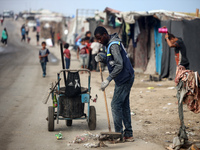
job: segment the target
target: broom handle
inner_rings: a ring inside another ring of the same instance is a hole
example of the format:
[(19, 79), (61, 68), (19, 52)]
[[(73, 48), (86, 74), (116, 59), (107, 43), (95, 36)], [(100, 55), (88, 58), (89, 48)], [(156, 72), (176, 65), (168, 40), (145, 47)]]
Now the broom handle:
[[(106, 109), (107, 114), (108, 126), (109, 132), (111, 132), (111, 129), (110, 122), (108, 109), (106, 96), (105, 89), (104, 91), (104, 96)], [(103, 81), (103, 75), (101, 67), (101, 63), (99, 61), (99, 66), (101, 77), (102, 83)]]

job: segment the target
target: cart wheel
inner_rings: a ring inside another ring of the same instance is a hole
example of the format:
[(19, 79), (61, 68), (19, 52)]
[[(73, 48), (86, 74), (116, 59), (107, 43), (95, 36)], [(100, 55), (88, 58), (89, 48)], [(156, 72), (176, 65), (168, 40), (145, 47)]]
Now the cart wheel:
[(54, 110), (53, 106), (49, 106), (48, 109), (48, 131), (54, 131)]
[(88, 125), (89, 129), (91, 130), (95, 130), (96, 128), (96, 111), (94, 106), (90, 106), (89, 120)]
[(66, 126), (72, 126), (72, 120), (66, 120)]

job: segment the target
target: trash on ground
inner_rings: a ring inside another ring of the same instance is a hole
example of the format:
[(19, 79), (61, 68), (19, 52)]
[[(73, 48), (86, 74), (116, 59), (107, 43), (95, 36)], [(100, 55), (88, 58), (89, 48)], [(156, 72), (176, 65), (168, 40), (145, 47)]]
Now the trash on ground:
[(171, 105), (173, 103), (168, 103), (168, 105)]
[(98, 134), (92, 134), (89, 132), (87, 133), (85, 133), (79, 136), (76, 136), (76, 137), (73, 142), (74, 143), (84, 143), (91, 139), (94, 140), (98, 140), (99, 136)]
[(164, 141), (167, 143), (172, 143), (172, 141), (168, 140)]
[(132, 116), (136, 115), (136, 113), (132, 111), (131, 114)]
[(174, 135), (178, 133), (176, 132), (167, 132), (164, 134), (169, 135)]
[(98, 143), (98, 147), (109, 147), (101, 141)]
[(195, 133), (193, 132), (188, 132), (188, 135), (193, 136), (195, 136)]
[(94, 143), (87, 143), (83, 145), (84, 147), (89, 148), (95, 148), (99, 147), (99, 145)]
[(154, 89), (154, 87), (147, 87), (147, 89), (152, 90), (150, 89)]
[(81, 135), (83, 136), (78, 136), (75, 138), (74, 143), (83, 143), (88, 141), (88, 139), (87, 135)]
[(54, 135), (57, 137), (57, 141), (58, 140), (62, 139), (62, 134), (60, 133)]
[(153, 124), (149, 121), (146, 121), (143, 123), (148, 124)]
[(176, 88), (174, 87), (168, 87), (167, 89), (168, 89), (172, 90)]

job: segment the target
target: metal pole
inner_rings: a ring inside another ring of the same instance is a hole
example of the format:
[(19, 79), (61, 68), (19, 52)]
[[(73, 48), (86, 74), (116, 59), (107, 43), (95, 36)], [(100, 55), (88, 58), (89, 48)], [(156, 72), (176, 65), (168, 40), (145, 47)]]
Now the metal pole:
[(196, 9), (196, 17), (199, 17), (199, 9)]
[[(60, 46), (61, 54), (62, 68), (63, 69), (65, 69), (64, 59), (63, 50), (63, 46), (61, 41)], [(64, 70), (63, 74), (65, 85), (66, 88), (66, 72)]]
[(78, 9), (76, 9), (76, 22), (75, 35), (75, 42), (76, 40), (78, 29)]

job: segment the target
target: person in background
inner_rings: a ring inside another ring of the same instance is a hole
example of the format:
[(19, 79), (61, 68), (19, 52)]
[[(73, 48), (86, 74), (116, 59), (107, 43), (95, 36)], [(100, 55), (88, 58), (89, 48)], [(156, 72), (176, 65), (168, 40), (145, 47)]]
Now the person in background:
[(59, 45), (62, 41), (60, 36), (60, 32), (58, 32), (57, 35), (57, 45)]
[(30, 43), (31, 38), (29, 37), (27, 37), (27, 43)]
[(96, 71), (97, 64), (95, 60), (95, 58), (99, 51), (101, 47), (101, 45), (98, 41), (97, 43), (97, 39), (95, 38), (94, 37), (94, 42), (92, 43), (90, 47), (91, 47), (92, 51), (92, 61), (91, 59), (92, 69), (94, 71)]
[(186, 54), (186, 48), (182, 39), (178, 37), (176, 37), (172, 34), (170, 33), (166, 33), (165, 38), (165, 39), (167, 43), (170, 48), (174, 47), (175, 49), (175, 57), (176, 63), (177, 65), (181, 65), (185, 67), (188, 71), (189, 69), (189, 61)]
[(37, 32), (36, 35), (37, 46), (39, 46), (39, 42), (40, 36), (39, 32)]
[(54, 48), (55, 42), (55, 37), (54, 39), (55, 34), (54, 27), (51, 27), (50, 29), (50, 33), (52, 41), (53, 46)]
[(65, 58), (66, 65), (66, 69), (69, 69), (70, 67), (70, 62), (71, 54), (69, 49), (67, 48), (69, 48), (69, 44), (67, 43), (65, 43), (64, 46), (65, 49), (63, 53)]
[(43, 77), (47, 76), (46, 75), (46, 67), (48, 60), (48, 56), (50, 53), (48, 49), (46, 47), (46, 42), (42, 42), (41, 46), (42, 44), (42, 48), (39, 52), (39, 57), (42, 69), (43, 73)]
[(85, 34), (85, 37), (89, 37), (91, 41), (91, 31), (87, 31)]
[(90, 38), (89, 37), (85, 37), (86, 53), (87, 53), (87, 69), (92, 70), (91, 63), (91, 57), (92, 55), (91, 49), (90, 45), (91, 47)]
[(2, 15), (1, 20), (1, 26), (3, 26), (4, 18)]
[[(111, 104), (113, 118), (114, 122), (115, 132), (122, 133), (123, 137), (124, 137), (124, 141), (130, 142), (134, 141), (132, 128), (131, 121), (130, 107), (129, 100), (131, 88), (133, 84), (134, 80), (134, 71), (130, 61), (125, 50), (121, 40), (118, 36), (118, 34), (116, 33), (112, 35), (109, 35), (107, 31), (104, 27), (100, 26), (95, 29), (95, 30), (94, 34), (98, 42), (106, 46), (107, 52), (107, 54), (103, 53), (98, 53), (95, 59), (98, 62), (105, 62), (107, 65), (109, 71), (109, 75), (106, 80), (103, 81), (101, 85), (101, 89), (104, 91), (111, 81), (114, 80), (115, 82), (115, 86), (114, 93)], [(123, 131), (123, 124), (125, 128)]]
[(15, 21), (18, 20), (18, 16), (19, 15), (15, 14), (14, 19)]
[(26, 39), (26, 35), (25, 26), (22, 26), (21, 31), (21, 33), (22, 37), (21, 42), (24, 41), (25, 43)]
[(29, 32), (29, 28), (27, 24), (25, 27), (26, 36), (28, 37)]
[[(80, 55), (80, 57), (81, 68), (83, 68), (87, 69), (87, 52), (85, 51), (87, 51), (85, 43), (85, 39), (83, 39), (85, 38), (81, 39), (81, 43), (78, 48), (77, 53), (77, 58), (78, 60)], [(83, 73), (82, 71), (81, 73)]]
[(4, 30), (2, 32), (2, 42), (6, 47), (7, 45), (8, 34), (6, 28), (4, 28)]

